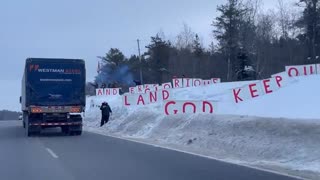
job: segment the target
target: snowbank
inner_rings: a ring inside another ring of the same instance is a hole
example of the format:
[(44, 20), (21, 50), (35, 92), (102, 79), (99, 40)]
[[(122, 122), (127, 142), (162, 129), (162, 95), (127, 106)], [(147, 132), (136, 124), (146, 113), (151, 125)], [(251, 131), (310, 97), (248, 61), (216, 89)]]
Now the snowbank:
[[(236, 104), (230, 100), (231, 89), (245, 85), (252, 82), (237, 82), (216, 84), (212, 86), (177, 89), (170, 90), (174, 98), (180, 100), (215, 100), (220, 102), (215, 115), (203, 114), (166, 116), (163, 112), (163, 108), (161, 103), (144, 106), (123, 107), (121, 96), (108, 98), (98, 97), (88, 97), (85, 125), (88, 129), (118, 136), (137, 139), (157, 144), (179, 148), (211, 156), (229, 161), (260, 166), (316, 179), (320, 177), (320, 143), (319, 139), (320, 129), (320, 112), (317, 107), (320, 100), (320, 96), (317, 95), (320, 90), (320, 75), (295, 78), (289, 85), (280, 89), (276, 92)], [(111, 105), (113, 112), (110, 123), (103, 127), (99, 128), (100, 118), (100, 109), (96, 106), (105, 100)]]
[(320, 75), (313, 75), (315, 76), (301, 77), (297, 78), (289, 85), (285, 87), (278, 90), (277, 92), (259, 97), (258, 98), (243, 102), (239, 104), (229, 103), (225, 103), (225, 106), (220, 108), (219, 114), (228, 114), (245, 115), (267, 117), (299, 118), (302, 119), (320, 119), (320, 112), (318, 108), (320, 100), (320, 96), (318, 94), (320, 91)]

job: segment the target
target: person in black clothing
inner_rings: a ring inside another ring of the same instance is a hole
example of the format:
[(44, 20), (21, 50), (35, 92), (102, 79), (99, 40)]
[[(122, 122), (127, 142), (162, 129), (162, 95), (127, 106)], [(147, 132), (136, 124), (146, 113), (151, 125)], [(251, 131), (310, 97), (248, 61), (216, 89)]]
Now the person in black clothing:
[(111, 84), (111, 88), (116, 88), (116, 82), (114, 82)]
[(137, 85), (135, 86), (141, 85), (141, 82), (139, 80), (134, 80), (133, 82)]
[(102, 83), (101, 88), (104, 88), (102, 89), (106, 88), (106, 84), (104, 83)]
[(110, 107), (107, 102), (103, 102), (100, 108), (102, 114), (101, 118), (101, 122), (100, 127), (101, 127), (106, 123), (109, 121), (110, 113), (112, 113), (112, 111)]
[(99, 85), (97, 84), (99, 83), (93, 82), (89, 83), (96, 89), (97, 89)]

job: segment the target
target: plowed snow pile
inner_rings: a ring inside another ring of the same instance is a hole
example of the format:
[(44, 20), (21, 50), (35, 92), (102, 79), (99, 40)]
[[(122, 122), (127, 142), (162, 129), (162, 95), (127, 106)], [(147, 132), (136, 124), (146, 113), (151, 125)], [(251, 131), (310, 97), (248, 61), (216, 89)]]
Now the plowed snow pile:
[[(133, 106), (127, 107), (122, 106), (122, 97), (88, 97), (85, 125), (88, 130), (121, 137), (132, 138), (151, 143), (206, 155), (227, 161), (258, 166), (314, 179), (320, 179), (320, 112), (319, 108), (320, 100), (320, 75), (295, 78), (286, 86), (273, 93), (235, 104), (232, 100), (231, 89), (252, 82), (245, 82), (223, 83), (208, 87), (171, 89), (174, 99), (185, 100), (216, 100), (220, 102), (215, 115), (204, 114), (164, 116), (162, 104), (155, 104), (144, 106)], [(113, 113), (109, 123), (100, 128), (100, 111), (98, 107), (102, 101), (107, 101), (111, 106)]]

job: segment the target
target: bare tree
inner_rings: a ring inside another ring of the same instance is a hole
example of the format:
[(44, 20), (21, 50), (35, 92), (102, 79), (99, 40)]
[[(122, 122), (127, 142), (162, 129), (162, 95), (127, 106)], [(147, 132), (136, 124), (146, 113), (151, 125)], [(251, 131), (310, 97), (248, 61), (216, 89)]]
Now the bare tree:
[(290, 29), (292, 26), (291, 18), (288, 4), (285, 4), (283, 0), (278, 0), (278, 22), (281, 32), (281, 37), (287, 39), (289, 37), (289, 33)]
[(262, 0), (247, 0), (244, 4), (244, 6), (248, 9), (247, 16), (250, 21), (252, 21), (257, 22), (258, 14), (259, 11), (261, 11), (261, 8)]
[(184, 22), (182, 31), (177, 35), (176, 46), (179, 49), (187, 49), (191, 51), (192, 49), (193, 43), (195, 39), (195, 34), (191, 29), (186, 23), (185, 24)]
[(256, 61), (255, 64), (254, 63), (256, 71), (261, 77), (264, 72), (265, 68), (268, 68), (267, 63), (270, 51), (270, 47), (273, 40), (274, 39), (276, 39), (275, 26), (276, 22), (274, 20), (274, 13), (270, 10), (269, 13), (259, 14), (257, 21), (257, 25), (256, 32), (257, 36), (256, 37)]

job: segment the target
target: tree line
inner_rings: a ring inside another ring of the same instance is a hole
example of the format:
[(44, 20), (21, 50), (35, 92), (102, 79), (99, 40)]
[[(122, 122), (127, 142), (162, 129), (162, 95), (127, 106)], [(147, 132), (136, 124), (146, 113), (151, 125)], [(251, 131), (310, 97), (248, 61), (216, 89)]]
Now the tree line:
[(207, 22), (212, 25), (212, 32), (213, 40), (209, 47), (204, 47), (199, 34), (193, 31), (186, 23), (174, 41), (166, 39), (163, 33), (158, 33), (150, 37), (150, 41), (146, 47), (146, 52), (140, 56), (134, 55), (127, 57), (117, 48), (112, 48), (103, 56), (97, 57), (103, 62), (95, 79), (96, 86), (102, 83), (110, 83), (115, 82), (121, 86), (130, 86), (134, 80), (140, 80), (140, 70), (142, 71), (143, 79), (143, 83), (159, 83), (170, 82), (173, 77), (208, 78), (218, 77), (225, 81), (245, 80), (247, 77), (242, 74), (247, 70), (253, 71), (252, 79), (260, 79), (270, 77), (270, 75), (284, 70), (284, 66), (314, 63), (319, 63), (320, 49), (320, 0), (298, 0), (293, 4), (286, 4), (282, 0), (278, 0), (278, 4), (276, 9), (267, 11), (263, 11), (261, 5), (261, 0), (229, 0), (224, 4), (219, 5), (215, 8), (219, 15), (213, 18), (212, 22)]
[(12, 111), (6, 110), (1, 110), (0, 113), (0, 120), (18, 120), (20, 114), (19, 113), (19, 112)]

